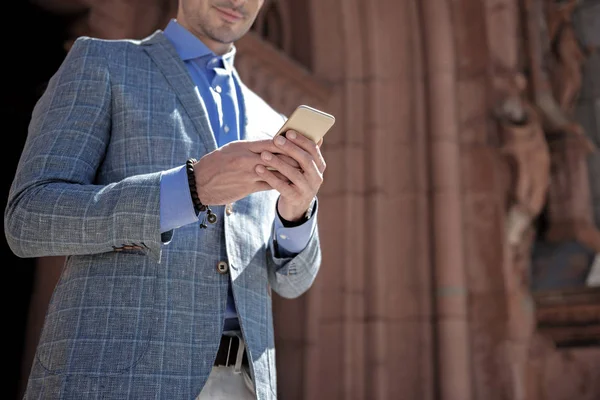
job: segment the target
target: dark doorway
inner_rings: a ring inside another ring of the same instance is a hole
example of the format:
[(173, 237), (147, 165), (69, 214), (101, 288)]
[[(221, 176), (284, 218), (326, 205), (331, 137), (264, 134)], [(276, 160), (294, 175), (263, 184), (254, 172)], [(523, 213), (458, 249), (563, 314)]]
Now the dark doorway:
[[(4, 136), (2, 147), (3, 166), (1, 175), (2, 209), (4, 211), (11, 182), (26, 138), (29, 121), (34, 105), (43, 91), (47, 81), (57, 69), (64, 57), (63, 43), (66, 38), (65, 25), (59, 18), (26, 1), (10, 1), (3, 5), (4, 10), (2, 66), (3, 74), (3, 89), (0, 98), (0, 110)], [(8, 368), (6, 383), (2, 397), (6, 399), (22, 399), (24, 385), (22, 372), (30, 368), (22, 363), (28, 317), (36, 259), (24, 259), (16, 257), (9, 248), (5, 236), (3, 235), (0, 254), (5, 276), (4, 304), (8, 311), (8, 322), (7, 326), (8, 338), (5, 342)]]

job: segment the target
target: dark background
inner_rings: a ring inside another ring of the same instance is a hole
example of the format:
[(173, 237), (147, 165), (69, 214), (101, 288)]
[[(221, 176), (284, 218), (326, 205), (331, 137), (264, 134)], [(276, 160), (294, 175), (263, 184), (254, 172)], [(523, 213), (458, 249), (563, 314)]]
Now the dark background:
[[(10, 186), (26, 136), (31, 113), (48, 80), (56, 70), (64, 58), (63, 42), (66, 38), (65, 25), (63, 21), (27, 1), (20, 0), (3, 3), (5, 20), (1, 37), (3, 38), (2, 61), (3, 83), (0, 108), (3, 134), (2, 153), (3, 166), (1, 176), (0, 190), (2, 190), (1, 207), (4, 212)], [(3, 337), (8, 333), (7, 340), (3, 341), (6, 347), (4, 361), (7, 366), (6, 379), (1, 398), (6, 399), (17, 399), (22, 397), (21, 388), (21, 371), (30, 367), (22, 365), (23, 350), (25, 342), (27, 318), (35, 273), (35, 259), (25, 259), (16, 257), (10, 249), (3, 234), (0, 255), (4, 269), (5, 285), (3, 305), (8, 309), (8, 319)]]

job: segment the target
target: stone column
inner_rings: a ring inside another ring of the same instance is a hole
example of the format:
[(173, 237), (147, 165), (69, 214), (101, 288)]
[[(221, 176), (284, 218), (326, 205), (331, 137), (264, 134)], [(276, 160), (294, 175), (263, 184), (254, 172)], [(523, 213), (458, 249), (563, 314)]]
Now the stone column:
[(338, 119), (335, 129), (323, 147), (329, 164), (321, 197), (320, 218), (324, 255), (319, 287), (322, 302), (318, 307), (318, 334), (306, 379), (305, 399), (379, 399), (402, 398), (434, 399), (430, 255), (428, 157), (424, 90), (425, 76), (422, 60), (421, 17), (417, 1), (406, 2), (343, 0), (312, 0), (311, 7), (312, 67), (314, 74), (332, 85), (335, 89), (330, 108)]

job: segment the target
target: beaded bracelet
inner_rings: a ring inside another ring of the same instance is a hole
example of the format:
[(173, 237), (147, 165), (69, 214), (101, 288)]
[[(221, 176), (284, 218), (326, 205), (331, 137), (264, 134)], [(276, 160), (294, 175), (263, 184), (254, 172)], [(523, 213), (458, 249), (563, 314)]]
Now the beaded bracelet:
[(200, 200), (197, 191), (195, 176), (194, 165), (197, 160), (193, 158), (189, 158), (186, 162), (186, 169), (188, 180), (189, 188), (193, 205), (196, 215), (206, 211), (206, 214), (204, 215), (200, 224), (200, 228), (206, 229), (207, 227), (206, 220), (211, 224), (217, 223), (217, 216), (212, 211), (208, 205), (204, 205)]

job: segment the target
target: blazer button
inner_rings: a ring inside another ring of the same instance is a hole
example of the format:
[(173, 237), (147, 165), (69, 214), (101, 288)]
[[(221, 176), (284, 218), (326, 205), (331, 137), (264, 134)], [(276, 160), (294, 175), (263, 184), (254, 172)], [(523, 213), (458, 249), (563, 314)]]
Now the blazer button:
[(229, 269), (228, 263), (224, 261), (220, 261), (217, 265), (217, 270), (220, 274), (224, 274), (228, 273)]

